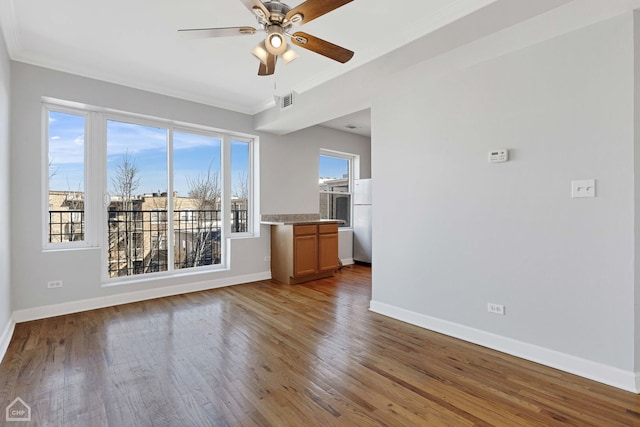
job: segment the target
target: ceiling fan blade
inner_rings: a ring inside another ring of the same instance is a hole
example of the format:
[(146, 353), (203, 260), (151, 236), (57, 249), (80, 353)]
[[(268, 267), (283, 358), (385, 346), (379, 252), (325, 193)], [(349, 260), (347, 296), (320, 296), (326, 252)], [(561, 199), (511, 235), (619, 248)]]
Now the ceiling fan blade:
[(300, 14), (302, 17), (302, 21), (295, 20), (292, 22), (299, 24), (307, 23), (350, 2), (354, 0), (309, 0), (291, 9), (286, 15), (286, 19), (290, 21), (293, 16)]
[(240, 0), (251, 12), (255, 14), (259, 14), (260, 12), (256, 13), (255, 9), (259, 9), (262, 13), (264, 18), (268, 20), (270, 16), (270, 12), (269, 11), (260, 0)]
[(312, 51), (329, 58), (342, 63), (348, 62), (353, 56), (354, 52), (316, 37), (303, 32), (296, 32), (291, 37), (291, 42), (296, 45)]
[(228, 27), (224, 28), (216, 28), (194, 29), (184, 29), (178, 30), (178, 33), (181, 38), (190, 39), (212, 38), (255, 34), (257, 30), (252, 27)]
[(267, 62), (266, 64), (261, 62), (259, 68), (258, 75), (261, 76), (265, 76), (274, 74), (277, 57), (276, 55), (269, 54), (267, 57)]

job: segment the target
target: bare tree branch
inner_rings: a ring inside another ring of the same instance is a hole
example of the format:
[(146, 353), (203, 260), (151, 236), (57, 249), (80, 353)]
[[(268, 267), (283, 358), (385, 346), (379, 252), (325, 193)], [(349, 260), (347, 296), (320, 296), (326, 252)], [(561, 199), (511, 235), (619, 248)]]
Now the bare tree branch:
[(57, 166), (54, 168), (54, 160), (50, 158), (48, 165), (49, 171), (49, 180), (50, 180), (58, 173), (58, 169), (59, 170)]
[[(137, 175), (138, 171), (135, 160), (131, 158), (128, 151), (123, 155), (121, 163), (116, 168), (115, 174), (112, 178), (113, 192), (121, 198), (121, 209), (124, 215), (124, 223), (117, 222), (117, 227), (127, 230), (132, 226), (134, 218), (133, 209), (133, 203), (134, 193), (140, 185), (140, 179)], [(136, 235), (131, 232), (119, 232), (118, 235), (124, 235), (124, 249), (127, 268), (127, 274), (133, 270), (134, 262), (136, 258)]]
[(135, 160), (131, 158), (128, 151), (123, 156), (121, 163), (117, 166), (115, 174), (112, 179), (114, 193), (122, 198), (123, 210), (132, 210), (132, 202), (134, 193), (139, 186), (141, 178), (137, 177), (138, 169), (135, 163)]
[(248, 200), (249, 194), (248, 175), (246, 171), (237, 172), (237, 178), (235, 182), (234, 189), (234, 196), (242, 200)]
[(186, 177), (187, 185), (189, 189), (188, 196), (192, 199), (196, 201), (196, 207), (198, 210), (215, 209), (220, 198), (221, 194), (220, 181), (219, 172), (212, 173), (211, 164), (206, 173), (200, 174), (194, 178)]
[(188, 264), (193, 267), (203, 265), (206, 258), (206, 254), (212, 250), (213, 240), (213, 229), (217, 220), (215, 212), (221, 197), (221, 189), (219, 172), (212, 172), (212, 165), (210, 165), (206, 173), (200, 174), (194, 178), (186, 177), (187, 185), (189, 189), (188, 195), (195, 203), (198, 213), (197, 228), (192, 231), (193, 243), (192, 254), (187, 254)]

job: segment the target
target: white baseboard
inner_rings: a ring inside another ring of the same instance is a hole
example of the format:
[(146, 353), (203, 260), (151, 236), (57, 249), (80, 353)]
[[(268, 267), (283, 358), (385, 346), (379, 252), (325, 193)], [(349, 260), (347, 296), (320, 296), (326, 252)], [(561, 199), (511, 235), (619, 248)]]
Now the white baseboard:
[(635, 373), (556, 351), (473, 328), (425, 315), (372, 300), (370, 304), (370, 311), (427, 329), (515, 356), (615, 387), (634, 393), (640, 393), (640, 373)]
[(74, 313), (129, 303), (211, 289), (263, 280), (271, 279), (271, 271), (266, 271), (261, 273), (205, 281), (133, 292), (119, 294), (96, 298), (73, 301), (65, 303), (43, 306), (13, 311), (13, 320), (17, 323)]
[(13, 318), (14, 317), (10, 317), (7, 324), (4, 329), (0, 335), (0, 363), (1, 363), (8, 349), (15, 327), (15, 322)]
[(342, 265), (353, 265), (355, 262), (353, 258), (350, 258), (346, 259), (341, 259)]

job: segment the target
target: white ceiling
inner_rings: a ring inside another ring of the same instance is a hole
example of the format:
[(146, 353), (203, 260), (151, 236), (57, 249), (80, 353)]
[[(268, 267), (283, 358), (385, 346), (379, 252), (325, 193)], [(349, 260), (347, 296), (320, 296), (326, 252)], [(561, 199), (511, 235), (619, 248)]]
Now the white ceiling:
[[(356, 0), (302, 26), (300, 30), (355, 51), (355, 57), (345, 65), (297, 47), (299, 58), (289, 64), (279, 63), (274, 76), (257, 76), (259, 62), (249, 51), (262, 40), (263, 34), (212, 39), (183, 40), (177, 37), (177, 29), (240, 26), (258, 26), (254, 16), (239, 0), (120, 0), (98, 1), (76, 0), (0, 0), (0, 22), (11, 58), (23, 62), (190, 100), (254, 115), (266, 113), (274, 104), (274, 97), (291, 92), (308, 93), (351, 72), (360, 72), (364, 79), (388, 72), (394, 67), (409, 66), (428, 54), (437, 54), (437, 48), (430, 53), (402, 47), (427, 37), (438, 38), (438, 31), (454, 26), (472, 34), (463, 24), (467, 17), (483, 15), (475, 11), (491, 11), (494, 16), (509, 6), (525, 12), (509, 21), (521, 21), (545, 10), (569, 2), (569, 0), (417, 0), (394, 2), (387, 0)], [(347, 131), (371, 135), (367, 96), (361, 96), (352, 108), (344, 105), (348, 100), (342, 99), (338, 115), (327, 113), (316, 122)], [(455, 33), (450, 41), (437, 39), (439, 46), (455, 47)], [(393, 55), (394, 65), (378, 66), (382, 58)], [(285, 0), (292, 8), (302, 0)], [(470, 18), (469, 22), (478, 24), (480, 19)], [(345, 129), (346, 125), (355, 125), (356, 129)]]
[[(301, 30), (357, 52), (352, 61), (344, 65), (298, 47), (299, 58), (287, 65), (280, 63), (274, 77), (257, 77), (258, 61), (249, 51), (265, 36), (261, 32), (255, 35), (201, 40), (184, 40), (177, 37), (177, 29), (240, 26), (258, 26), (254, 15), (238, 0), (120, 0), (98, 1), (74, 0), (0, 0), (0, 19), (11, 58), (15, 60), (184, 98), (251, 114), (256, 113), (271, 105), (274, 95), (293, 91), (301, 92), (365, 63), (488, 3), (493, 0), (402, 0), (401, 24), (390, 28), (389, 17), (395, 12), (389, 0), (356, 0), (302, 26)], [(302, 0), (285, 0), (290, 7), (300, 4)]]

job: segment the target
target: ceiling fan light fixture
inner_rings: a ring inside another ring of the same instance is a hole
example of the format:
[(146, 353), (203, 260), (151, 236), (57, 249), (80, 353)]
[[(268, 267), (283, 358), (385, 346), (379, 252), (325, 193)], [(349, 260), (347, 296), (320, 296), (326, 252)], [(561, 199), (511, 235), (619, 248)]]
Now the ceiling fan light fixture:
[(271, 45), (274, 49), (278, 49), (282, 46), (283, 42), (283, 41), (282, 37), (278, 34), (274, 34), (269, 37), (270, 46)]
[(267, 60), (269, 53), (266, 48), (265, 43), (263, 40), (260, 44), (259, 44), (251, 51), (253, 55), (257, 57), (263, 64), (267, 65)]
[(287, 49), (287, 44), (284, 36), (284, 32), (282, 28), (278, 26), (269, 27), (267, 36), (265, 40), (266, 49), (273, 55), (282, 55)]
[(288, 48), (281, 56), (282, 59), (285, 63), (286, 64), (292, 61), (298, 57), (297, 53), (291, 48)]

